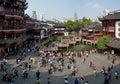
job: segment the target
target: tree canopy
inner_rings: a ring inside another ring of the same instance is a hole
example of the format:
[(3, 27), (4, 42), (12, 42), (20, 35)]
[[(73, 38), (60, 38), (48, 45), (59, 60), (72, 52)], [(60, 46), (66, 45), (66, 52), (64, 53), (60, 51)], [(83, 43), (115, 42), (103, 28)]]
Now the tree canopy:
[(103, 50), (107, 49), (106, 45), (105, 44), (105, 43), (110, 41), (112, 38), (109, 36), (104, 36), (100, 38), (99, 38), (96, 46), (98, 49)]
[(74, 30), (74, 22), (70, 20), (64, 23), (65, 27), (66, 25), (66, 30), (71, 32), (72, 31)]
[(91, 24), (92, 23), (91, 19), (87, 19), (86, 17), (83, 17), (81, 21), (81, 24), (80, 24), (82, 28), (84, 28)]
[(86, 19), (88, 18), (84, 17), (80, 20), (74, 20), (76, 21), (69, 20), (66, 22), (64, 22), (65, 27), (66, 25), (66, 30), (70, 32), (72, 31), (79, 32), (79, 31), (81, 28), (85, 28), (89, 26), (89, 25), (93, 23), (94, 24), (99, 24), (96, 22), (92, 22), (92, 20), (90, 19)]

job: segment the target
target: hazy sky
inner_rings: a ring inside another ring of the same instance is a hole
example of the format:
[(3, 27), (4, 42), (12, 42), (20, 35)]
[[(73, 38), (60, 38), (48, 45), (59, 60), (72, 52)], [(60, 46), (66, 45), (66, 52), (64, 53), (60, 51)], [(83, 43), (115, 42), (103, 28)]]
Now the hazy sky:
[(77, 13), (78, 18), (82, 18), (84, 16), (88, 18), (96, 18), (100, 16), (102, 16), (103, 12), (104, 9), (108, 9), (109, 11), (118, 10), (120, 9), (120, 0), (27, 0), (28, 2), (28, 9), (26, 10), (26, 14), (27, 12), (31, 17), (32, 15), (32, 11), (36, 11), (37, 12), (37, 16), (39, 20), (42, 14), (43, 15), (45, 16), (45, 19), (52, 19), (54, 18), (59, 19), (66, 18), (70, 18), (74, 17), (74, 13)]

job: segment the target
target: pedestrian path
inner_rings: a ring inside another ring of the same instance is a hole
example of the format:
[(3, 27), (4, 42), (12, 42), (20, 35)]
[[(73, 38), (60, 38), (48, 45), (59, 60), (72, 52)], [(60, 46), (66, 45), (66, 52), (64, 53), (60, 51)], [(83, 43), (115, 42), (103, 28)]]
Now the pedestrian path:
[[(82, 62), (82, 58), (78, 57), (75, 57), (76, 63), (76, 67), (78, 68), (78, 72), (76, 76), (71, 76), (71, 72), (73, 71), (67, 69), (66, 67), (68, 66), (65, 65), (63, 72), (56, 71), (56, 72), (51, 75), (48, 74), (48, 67), (42, 67), (38, 68), (37, 65), (38, 64), (34, 64), (32, 69), (29, 72), (29, 74), (28, 79), (22, 79), (21, 75), (20, 77), (15, 79), (16, 83), (17, 84), (35, 84), (36, 79), (35, 74), (35, 73), (39, 68), (40, 73), (41, 71), (40, 81), (41, 79), (41, 84), (47, 84), (47, 79), (49, 76), (52, 83), (50, 84), (64, 84), (64, 75), (67, 74), (69, 75), (68, 80), (69, 78), (69, 84), (73, 84), (73, 82), (76, 77), (81, 78), (79, 77), (83, 77), (90, 82), (88, 83), (91, 84), (103, 84), (104, 78), (104, 77), (101, 71), (102, 71), (102, 66), (105, 66), (106, 68), (111, 65), (112, 65), (112, 64), (111, 60), (108, 60), (107, 57), (102, 54), (95, 53), (90, 55), (86, 58), (86, 59), (85, 63)], [(93, 72), (89, 67), (90, 62), (91, 60), (94, 64), (97, 70), (97, 77), (95, 77), (93, 76)], [(116, 70), (120, 71), (120, 58), (118, 58), (115, 63), (114, 66), (114, 71)], [(16, 66), (16, 61), (14, 57), (13, 59), (9, 59), (8, 62), (10, 66), (9, 66), (10, 68), (9, 69)], [(113, 76), (112, 79), (111, 84), (119, 84), (120, 80), (120, 78), (117, 79), (119, 80), (115, 80), (115, 79)], [(0, 72), (1, 76), (0, 74), (0, 84), (9, 84), (7, 83), (2, 81), (2, 72)], [(34, 56), (38, 59), (40, 59), (40, 57)], [(53, 63), (57, 66), (60, 66), (56, 63)], [(28, 58), (29, 57), (24, 58), (27, 60)], [(67, 63), (67, 60), (66, 61)]]

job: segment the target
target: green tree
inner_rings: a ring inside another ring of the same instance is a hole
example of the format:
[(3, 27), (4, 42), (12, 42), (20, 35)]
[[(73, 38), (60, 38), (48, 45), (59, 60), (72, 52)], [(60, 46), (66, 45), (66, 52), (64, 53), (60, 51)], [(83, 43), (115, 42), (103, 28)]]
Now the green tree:
[(64, 23), (65, 27), (66, 25), (66, 30), (70, 32), (72, 31), (79, 32), (80, 29), (83, 28), (88, 27), (88, 25), (90, 25), (92, 21), (91, 20), (86, 18), (87, 17), (83, 17), (82, 20), (78, 20), (72, 21), (70, 20)]
[(66, 25), (66, 30), (71, 32), (72, 31), (74, 30), (74, 22), (70, 20), (64, 23), (65, 27)]
[(92, 19), (88, 19), (85, 17), (83, 17), (81, 23), (80, 23), (82, 28), (85, 28), (89, 26), (87, 25), (90, 25), (92, 21), (90, 20)]
[(98, 49), (103, 50), (107, 49), (106, 45), (105, 44), (105, 43), (110, 41), (112, 38), (109, 36), (104, 36), (100, 38), (99, 38), (96, 46)]
[(92, 26), (102, 26), (102, 24), (101, 23), (97, 21), (94, 21), (89, 24)]

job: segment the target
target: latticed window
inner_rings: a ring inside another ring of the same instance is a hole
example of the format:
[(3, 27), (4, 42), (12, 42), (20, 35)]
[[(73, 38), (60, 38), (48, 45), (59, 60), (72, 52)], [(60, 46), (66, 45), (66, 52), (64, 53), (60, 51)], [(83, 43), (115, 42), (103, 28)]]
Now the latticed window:
[(119, 33), (120, 32), (120, 28), (118, 28)]
[(118, 23), (118, 26), (120, 26), (120, 23)]
[(0, 7), (0, 12), (2, 12), (3, 11), (3, 7)]
[(118, 36), (120, 36), (120, 33), (118, 33)]

